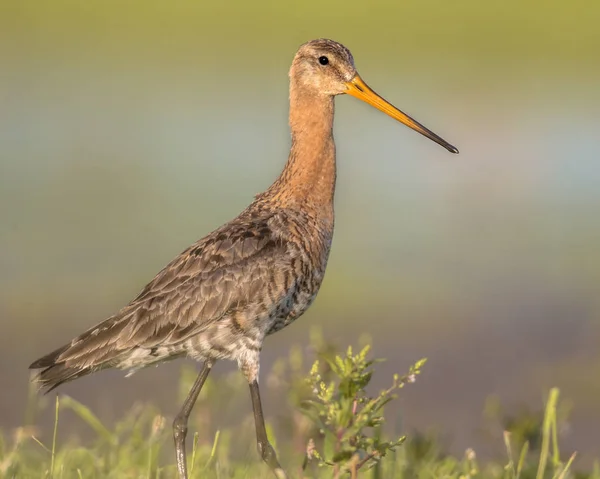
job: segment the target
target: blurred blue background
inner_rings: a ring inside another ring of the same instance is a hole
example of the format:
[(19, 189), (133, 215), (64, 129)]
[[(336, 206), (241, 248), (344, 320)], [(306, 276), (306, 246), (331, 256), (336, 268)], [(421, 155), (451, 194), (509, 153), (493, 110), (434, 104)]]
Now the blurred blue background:
[[(313, 38), (330, 37), (352, 49), (360, 75), (381, 94), (461, 150), (457, 157), (364, 104), (348, 97), (337, 98), (335, 132), (338, 149), (337, 225), (328, 274), (316, 303), (300, 321), (266, 341), (263, 372), (294, 343), (307, 344), (310, 327), (320, 325), (326, 337), (344, 346), (366, 331), (372, 336), (376, 354), (389, 358), (375, 382), (379, 384), (423, 355), (430, 359), (423, 377), (403, 395), (403, 420), (408, 428), (438, 428), (457, 451), (476, 444), (486, 398), (496, 394), (504, 404), (540, 406), (547, 388), (558, 385), (574, 407), (564, 445), (590, 454), (600, 441), (600, 161), (600, 28), (600, 4), (591, 2), (480, 2), (476, 0), (283, 2), (95, 1), (9, 2), (0, 3), (0, 373), (0, 424), (10, 428), (22, 423), (30, 362), (111, 314), (131, 299), (155, 273), (186, 246), (233, 217), (276, 178), (287, 157), (287, 70), (298, 45)], [(61, 388), (109, 419), (123, 414), (136, 398), (153, 399), (171, 416), (177, 409), (175, 389), (181, 362), (142, 372), (125, 381), (121, 372), (103, 372)], [(279, 398), (267, 396), (266, 409), (277, 410)]]

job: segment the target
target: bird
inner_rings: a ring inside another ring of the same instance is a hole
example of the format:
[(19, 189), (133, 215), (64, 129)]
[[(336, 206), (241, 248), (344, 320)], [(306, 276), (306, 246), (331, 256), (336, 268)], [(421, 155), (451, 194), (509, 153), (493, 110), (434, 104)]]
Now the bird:
[(257, 448), (260, 456), (277, 478), (287, 478), (267, 437), (259, 388), (260, 355), (265, 338), (289, 325), (302, 315), (313, 302), (322, 284), (332, 243), (334, 227), (334, 197), (336, 182), (336, 154), (333, 133), (334, 97), (346, 94), (360, 99), (454, 153), (459, 153), (456, 148), (381, 97), (365, 83), (357, 72), (352, 54), (344, 45), (329, 39), (316, 39), (301, 45), (294, 56), (289, 73), (289, 124), (291, 135), (290, 153), (282, 171), (268, 189), (261, 193), (235, 218), (188, 247), (155, 276), (132, 301), (116, 313), (30, 365), (40, 389), (49, 392), (64, 383), (107, 368), (133, 371), (171, 359), (188, 357), (203, 365), (172, 425), (177, 471), (180, 479), (187, 479), (185, 442), (189, 417), (203, 385), (215, 362), (219, 360), (234, 360), (248, 383), (255, 422)]

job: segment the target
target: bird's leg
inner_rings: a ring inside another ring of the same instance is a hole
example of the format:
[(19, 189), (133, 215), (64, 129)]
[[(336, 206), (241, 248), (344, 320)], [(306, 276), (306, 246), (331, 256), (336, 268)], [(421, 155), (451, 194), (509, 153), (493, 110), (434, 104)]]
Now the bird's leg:
[(173, 432), (175, 447), (177, 467), (180, 479), (188, 479), (187, 470), (185, 446), (185, 441), (187, 433), (187, 429), (188, 419), (204, 383), (212, 367), (213, 363), (207, 360), (204, 364), (187, 397), (181, 409), (175, 418), (173, 424)]
[(258, 381), (256, 377), (249, 385), (252, 401), (255, 421), (258, 451), (264, 461), (270, 468), (278, 479), (286, 479), (287, 477), (279, 463), (274, 450), (268, 440), (264, 420), (259, 390)]

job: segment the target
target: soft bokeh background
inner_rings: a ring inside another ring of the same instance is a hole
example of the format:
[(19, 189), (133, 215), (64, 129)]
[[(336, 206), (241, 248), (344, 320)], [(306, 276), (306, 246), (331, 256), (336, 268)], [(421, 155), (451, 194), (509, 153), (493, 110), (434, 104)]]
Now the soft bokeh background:
[[(0, 8), (0, 425), (11, 428), (22, 422), (30, 362), (112, 313), (133, 297), (155, 273), (186, 246), (234, 216), (276, 177), (287, 157), (287, 69), (298, 45), (315, 37), (331, 37), (350, 47), (363, 78), (384, 96), (461, 149), (456, 157), (353, 98), (338, 98), (335, 130), (338, 149), (337, 229), (327, 277), (315, 306), (296, 324), (266, 341), (263, 371), (293, 343), (307, 344), (310, 327), (320, 324), (326, 337), (343, 346), (368, 331), (379, 355), (389, 358), (376, 383), (423, 355), (431, 359), (421, 380), (404, 394), (402, 416), (407, 428), (438, 428), (456, 451), (480, 444), (482, 413), (487, 396), (498, 395), (506, 405), (540, 407), (547, 387), (558, 385), (574, 407), (564, 445), (593, 455), (600, 440), (600, 142), (600, 2), (519, 1), (483, 2), (476, 0), (282, 2), (262, 1), (76, 1), (30, 2), (2, 0)], [(168, 416), (177, 410), (175, 389), (180, 363), (143, 371), (124, 381), (120, 372), (104, 372), (67, 385), (61, 390), (92, 406), (106, 420), (121, 415), (139, 397), (155, 400)], [(267, 412), (285, 407), (277, 397), (265, 397)]]

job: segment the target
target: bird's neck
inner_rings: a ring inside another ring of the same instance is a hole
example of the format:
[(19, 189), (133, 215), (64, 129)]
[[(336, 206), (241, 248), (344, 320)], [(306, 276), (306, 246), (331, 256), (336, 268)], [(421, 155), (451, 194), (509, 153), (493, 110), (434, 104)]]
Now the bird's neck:
[(316, 214), (328, 216), (333, 220), (333, 201), (336, 178), (335, 146), (332, 132), (334, 111), (333, 96), (315, 95), (307, 89), (292, 86), (290, 93), (290, 123), (292, 142), (289, 158), (280, 176), (266, 193), (287, 207), (298, 207), (313, 210)]

